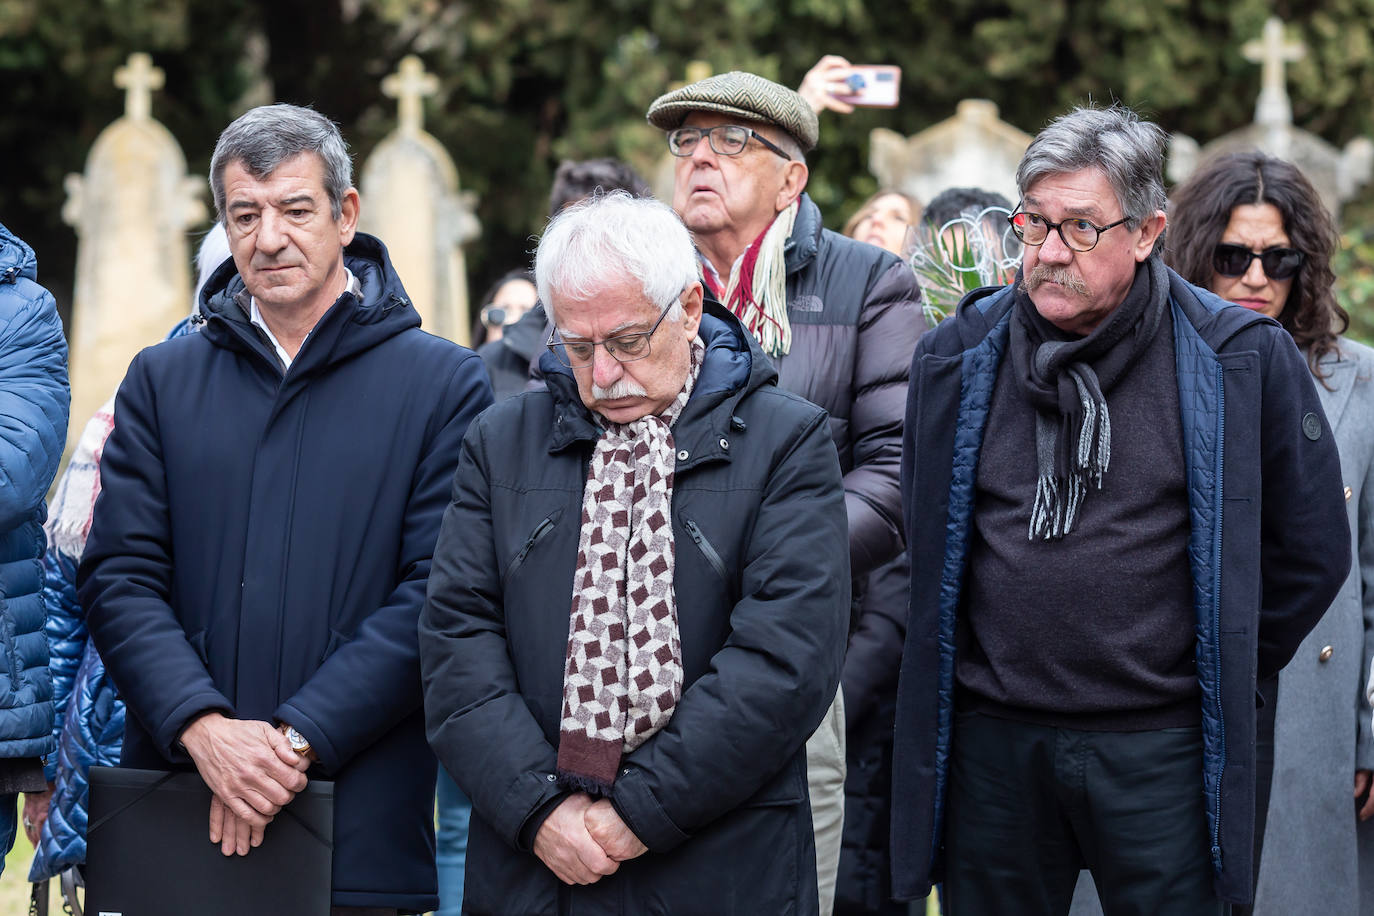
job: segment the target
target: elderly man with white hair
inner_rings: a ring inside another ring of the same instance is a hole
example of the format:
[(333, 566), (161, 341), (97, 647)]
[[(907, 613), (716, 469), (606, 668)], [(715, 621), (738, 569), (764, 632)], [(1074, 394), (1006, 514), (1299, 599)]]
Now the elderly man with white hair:
[(777, 372), (739, 320), (704, 295), (690, 234), (666, 205), (617, 193), (570, 207), (551, 222), (538, 247), (535, 277), (555, 327), (542, 362), (549, 390), (522, 394), (486, 412), (468, 431), (438, 545), (420, 630), (428, 728), (432, 747), (474, 802), (464, 906), (471, 913), (639, 912), (716, 914), (817, 913), (818, 905), (804, 745), (835, 695), (845, 643), (849, 598), (847, 532), (840, 469), (823, 410), (777, 387)]

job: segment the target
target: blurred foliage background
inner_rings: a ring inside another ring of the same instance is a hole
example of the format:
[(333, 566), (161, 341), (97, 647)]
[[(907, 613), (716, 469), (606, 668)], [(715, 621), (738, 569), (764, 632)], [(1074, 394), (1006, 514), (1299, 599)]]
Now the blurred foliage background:
[[(716, 72), (744, 68), (794, 86), (822, 53), (840, 53), (856, 63), (893, 63), (903, 67), (902, 104), (896, 109), (822, 115), (822, 144), (813, 156), (810, 191), (834, 228), (877, 186), (867, 169), (868, 133), (879, 125), (911, 134), (950, 116), (960, 98), (989, 98), (1000, 106), (1002, 118), (1031, 133), (1075, 102), (1119, 99), (1203, 143), (1252, 120), (1260, 73), (1239, 51), (1275, 13), (1309, 52), (1287, 70), (1295, 123), (1338, 145), (1374, 131), (1374, 0), (1077, 0), (516, 0), (67, 0), (0, 0), (0, 76), (7, 91), (0, 136), (6, 166), (0, 182), (0, 219), (33, 244), (40, 256), (40, 277), (68, 307), (75, 263), (75, 233), (60, 219), (65, 174), (81, 170), (96, 134), (124, 110), (111, 76), (131, 51), (148, 51), (166, 74), (166, 87), (154, 95), (153, 111), (183, 146), (191, 173), (205, 175), (217, 133), (248, 106), (274, 100), (313, 105), (341, 124), (359, 165), (395, 122), (395, 103), (380, 93), (380, 82), (407, 53), (417, 53), (442, 82), (440, 94), (426, 102), (426, 125), (457, 161), (463, 186), (478, 193), (483, 236), (467, 250), (472, 296), (505, 270), (523, 263), (546, 214), (549, 181), (560, 159), (620, 155), (650, 177), (664, 153), (662, 137), (642, 121), (649, 102), (685, 77), (690, 61), (703, 60)], [(1338, 274), (1361, 337), (1374, 336), (1374, 188), (1367, 187), (1344, 211), (1345, 244)]]

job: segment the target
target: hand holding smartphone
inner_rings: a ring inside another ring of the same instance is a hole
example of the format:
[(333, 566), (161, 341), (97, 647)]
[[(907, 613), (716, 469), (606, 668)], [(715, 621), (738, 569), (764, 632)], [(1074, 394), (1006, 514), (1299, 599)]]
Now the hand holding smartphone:
[(898, 104), (901, 68), (894, 65), (855, 65), (845, 81), (848, 92), (834, 94), (836, 100), (855, 106), (870, 107), (894, 107)]

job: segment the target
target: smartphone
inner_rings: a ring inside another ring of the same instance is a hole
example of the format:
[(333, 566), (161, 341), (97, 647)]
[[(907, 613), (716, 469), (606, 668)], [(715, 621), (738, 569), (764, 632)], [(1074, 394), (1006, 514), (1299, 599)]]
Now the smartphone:
[(901, 68), (894, 65), (859, 65), (852, 68), (854, 72), (846, 79), (851, 93), (834, 96), (838, 100), (855, 106), (870, 107), (895, 107), (898, 103)]

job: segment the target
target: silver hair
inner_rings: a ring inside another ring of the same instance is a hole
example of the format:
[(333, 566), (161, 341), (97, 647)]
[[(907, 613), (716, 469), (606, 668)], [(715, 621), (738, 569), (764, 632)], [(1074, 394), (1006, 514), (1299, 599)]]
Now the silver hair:
[(221, 133), (213, 153), (210, 170), (210, 180), (216, 211), (221, 222), (226, 220), (225, 205), (224, 171), (231, 162), (240, 162), (251, 175), (260, 180), (266, 179), (281, 163), (298, 155), (309, 152), (319, 155), (324, 165), (324, 185), (334, 219), (341, 217), (343, 196), (352, 185), (352, 166), (346, 145), (336, 124), (312, 109), (286, 104), (275, 104), (255, 108), (240, 116)]
[(1114, 104), (1107, 108), (1079, 107), (1055, 119), (1035, 137), (1019, 164), (1016, 177), (1019, 194), (1023, 197), (1034, 184), (1044, 177), (1092, 168), (1098, 168), (1110, 183), (1129, 227), (1135, 228), (1145, 219), (1167, 206), (1162, 174), (1166, 134), (1159, 126), (1144, 120), (1135, 112), (1124, 105)]
[[(564, 209), (549, 222), (535, 253), (536, 285), (540, 301), (553, 313), (553, 292), (583, 301), (596, 297), (616, 281), (632, 277), (638, 281), (647, 300), (663, 308), (700, 277), (699, 261), (689, 232), (672, 208), (655, 199), (633, 197), (623, 190), (585, 199)], [(680, 301), (669, 315), (669, 320), (680, 320), (682, 312)]]

